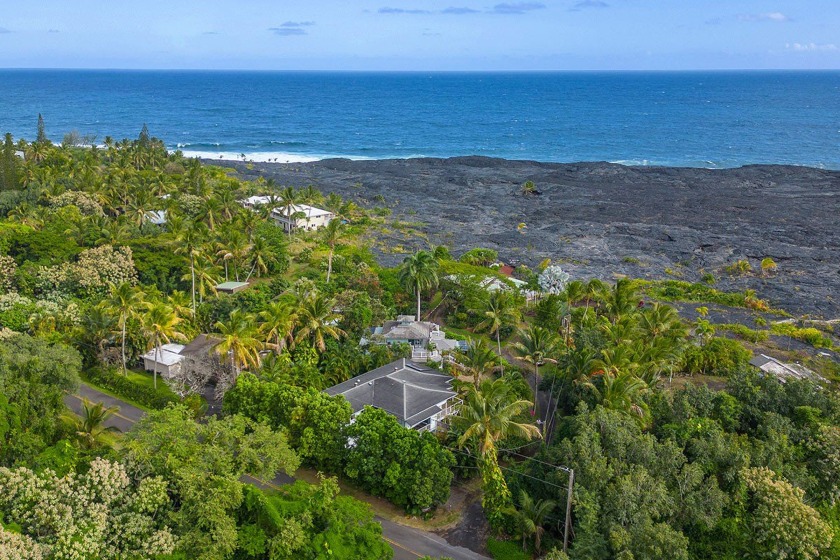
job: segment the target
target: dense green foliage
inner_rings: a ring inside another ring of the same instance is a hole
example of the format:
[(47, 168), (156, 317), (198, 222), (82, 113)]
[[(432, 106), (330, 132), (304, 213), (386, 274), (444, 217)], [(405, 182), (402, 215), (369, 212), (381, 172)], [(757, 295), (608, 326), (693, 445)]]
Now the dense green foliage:
[(63, 398), (66, 391), (75, 391), (78, 385), (81, 361), (77, 352), (61, 344), (53, 344), (27, 336), (22, 335), (0, 340), (0, 465), (26, 464), (47, 447), (53, 444), (60, 434), (58, 418), (64, 409)]
[(225, 410), (231, 413), (240, 414), (268, 424), (276, 429), (283, 429), (288, 435), (290, 444), (304, 462), (318, 469), (334, 473), (340, 472), (345, 450), (346, 439), (343, 434), (344, 427), (350, 420), (352, 412), (350, 405), (343, 397), (330, 397), (320, 391), (271, 382), (258, 380), (254, 375), (246, 373), (240, 376), (235, 387), (226, 393), (224, 402)]
[(172, 393), (161, 388), (156, 390), (152, 387), (134, 382), (129, 378), (109, 369), (100, 367), (88, 369), (84, 375), (85, 379), (95, 385), (103, 388), (123, 398), (149, 408), (158, 409), (163, 409), (169, 404), (173, 404), (179, 401)]
[(265, 422), (289, 434), (289, 442), (305, 463), (327, 472), (344, 475), (364, 489), (389, 500), (399, 506), (416, 513), (443, 502), (448, 498), (454, 460), (450, 452), (442, 447), (436, 438), (428, 433), (421, 434), (400, 425), (393, 416), (377, 409), (365, 409), (349, 424), (352, 411), (348, 402), (342, 397), (330, 397), (319, 391), (259, 380), (253, 375), (245, 374), (240, 376), (235, 387), (225, 394), (225, 410)]
[[(706, 282), (574, 280), (547, 260), (535, 271), (519, 265), (515, 274), (541, 295), (521, 291), (496, 269), (496, 251), (476, 248), (455, 261), (443, 245), (410, 255), (396, 268), (381, 268), (369, 248), (379, 219), (336, 195), (238, 178), (231, 172), (172, 154), (144, 128), (138, 138), (86, 149), (72, 132), (61, 147), (50, 144), (40, 118), (37, 142), (25, 143), (6, 136), (0, 154), (0, 495), (0, 557), (67, 557), (112, 558), (207, 559), (388, 558), (392, 555), (368, 506), (339, 494), (336, 479), (278, 487), (270, 481), (279, 470), (291, 474), (299, 463), (341, 478), (414, 514), (430, 514), (448, 498), (453, 475), (477, 478), (486, 517), (501, 540), (487, 543), (493, 556), (567, 558), (561, 551), (569, 466), (576, 473), (570, 559), (840, 558), (840, 402), (832, 388), (759, 376), (748, 368), (750, 353), (737, 338), (759, 345), (772, 334), (788, 336), (818, 347), (832, 348), (830, 333), (792, 323), (775, 323), (760, 332), (739, 324), (713, 325), (701, 306), (697, 321), (684, 321), (665, 301), (694, 301), (768, 312), (770, 307), (753, 292), (722, 293)], [(382, 409), (366, 408), (356, 415), (344, 397), (330, 397), (321, 390), (412, 353), (410, 347), (360, 343), (375, 325), (405, 312), (442, 322), (453, 338), (469, 342), (437, 367), (453, 375), (461, 410), (439, 435), (409, 430)], [(106, 427), (113, 408), (86, 402), (76, 417), (61, 402), (76, 388), (83, 363), (85, 379), (154, 411), (123, 436)], [(138, 372), (138, 355), (171, 342), (186, 342), (208, 332), (220, 343), (205, 355), (191, 356), (165, 377)], [(285, 233), (272, 222), (271, 209), (291, 203), (318, 204), (339, 216), (327, 230)], [(211, 386), (223, 404), (223, 417), (200, 418)], [(232, 296), (215, 292), (224, 279), (249, 282), (248, 289)], [(700, 374), (720, 390), (696, 386), (673, 378)], [(273, 197), (268, 204), (246, 209), (239, 201), (256, 194)], [(754, 273), (738, 262), (731, 273)], [(770, 261), (760, 273), (773, 274)]]
[(381, 496), (413, 513), (419, 513), (444, 502), (449, 497), (454, 459), (451, 452), (442, 447), (435, 436), (427, 431), (422, 433), (401, 426), (393, 415), (378, 409), (366, 407), (344, 431), (349, 448), (345, 455), (344, 474), (362, 488), (376, 495)]

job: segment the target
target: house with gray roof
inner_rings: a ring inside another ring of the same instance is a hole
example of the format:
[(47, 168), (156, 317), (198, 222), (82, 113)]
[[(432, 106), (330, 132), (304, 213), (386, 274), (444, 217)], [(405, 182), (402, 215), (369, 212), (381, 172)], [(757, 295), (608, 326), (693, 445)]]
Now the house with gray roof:
[(433, 361), (441, 361), (443, 353), (466, 348), (464, 342), (446, 338), (444, 331), (436, 323), (425, 321), (415, 321), (414, 315), (402, 315), (391, 321), (386, 321), (383, 326), (373, 328), (370, 342), (389, 345), (405, 343), (410, 345), (412, 349), (411, 359), (418, 362)]
[(453, 378), (427, 366), (403, 358), (329, 388), (324, 391), (331, 396), (342, 395), (350, 402), (354, 416), (361, 412), (365, 406), (372, 406), (392, 414), (405, 427), (423, 431), (436, 431), (446, 417), (454, 414), (461, 401), (451, 386)]
[(822, 377), (815, 372), (797, 363), (786, 363), (765, 354), (759, 354), (751, 359), (749, 363), (763, 372), (774, 376), (784, 383), (788, 379), (806, 379), (816, 381), (826, 381)]

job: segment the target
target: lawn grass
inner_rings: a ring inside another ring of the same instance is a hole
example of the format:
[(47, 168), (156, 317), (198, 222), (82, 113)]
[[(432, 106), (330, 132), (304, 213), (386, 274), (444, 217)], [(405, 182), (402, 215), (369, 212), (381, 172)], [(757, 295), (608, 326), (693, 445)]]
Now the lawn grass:
[(531, 560), (531, 556), (522, 550), (521, 545), (511, 541), (501, 541), (493, 538), (489, 538), (487, 544), (487, 549), (489, 553), (494, 560)]

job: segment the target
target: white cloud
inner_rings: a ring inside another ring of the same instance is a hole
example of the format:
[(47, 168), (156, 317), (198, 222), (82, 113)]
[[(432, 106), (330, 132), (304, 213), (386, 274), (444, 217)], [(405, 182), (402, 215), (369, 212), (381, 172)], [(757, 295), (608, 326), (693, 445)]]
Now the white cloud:
[(796, 52), (817, 52), (836, 51), (840, 50), (837, 45), (832, 43), (826, 44), (817, 44), (812, 42), (810, 43), (788, 43), (785, 45), (786, 49)]
[(738, 20), (745, 22), (787, 22), (792, 20), (788, 16), (780, 12), (768, 12), (770, 13), (752, 14), (742, 14), (738, 16)]

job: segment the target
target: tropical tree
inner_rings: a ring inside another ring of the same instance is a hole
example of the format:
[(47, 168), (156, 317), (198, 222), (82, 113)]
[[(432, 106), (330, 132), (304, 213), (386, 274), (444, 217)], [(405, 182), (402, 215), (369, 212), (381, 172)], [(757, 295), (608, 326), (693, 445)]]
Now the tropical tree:
[(500, 333), (503, 328), (509, 326), (514, 325), (519, 321), (520, 317), (519, 311), (512, 296), (506, 291), (501, 290), (491, 293), (485, 304), (483, 311), (484, 318), (475, 328), (479, 330), (485, 330), (496, 337), (498, 355), (500, 359), (501, 371), (504, 374), (504, 367), (500, 337)]
[(478, 457), (484, 490), (482, 504), (492, 527), (500, 530), (512, 505), (512, 498), (498, 463), (497, 443), (509, 436), (519, 436), (528, 440), (541, 437), (538, 428), (532, 424), (518, 421), (518, 417), (533, 404), (529, 401), (517, 398), (505, 380), (500, 378), (494, 381), (486, 381), (479, 387), (471, 386), (457, 416), (454, 420), (455, 426), (461, 430), (461, 435), (458, 439), (458, 445), (462, 448), (470, 446)]
[(132, 285), (126, 281), (118, 285), (111, 284), (109, 296), (105, 301), (106, 304), (117, 317), (121, 334), (121, 363), (124, 376), (126, 372), (126, 325), (129, 318), (136, 315), (140, 310), (144, 304), (144, 295), (141, 289)]
[(335, 247), (342, 239), (345, 233), (345, 227), (343, 223), (340, 219), (334, 218), (322, 229), (321, 238), (322, 236), (322, 242), (329, 247), (328, 264), (326, 283), (329, 284), (331, 276), (333, 259)]
[(556, 335), (544, 328), (532, 325), (526, 330), (520, 330), (519, 335), (521, 340), (515, 343), (514, 347), (520, 358), (534, 366), (534, 379), (535, 399), (534, 408), (535, 416), (537, 413), (537, 404), (539, 393), (539, 366), (547, 362), (552, 362), (556, 363), (554, 356), (558, 350), (559, 343)]
[(185, 335), (179, 331), (178, 327), (182, 320), (172, 307), (162, 302), (147, 303), (146, 311), (141, 317), (142, 330), (148, 342), (147, 349), (155, 349), (153, 370), (154, 388), (157, 389), (157, 373), (161, 347), (164, 343), (168, 343), (172, 340), (185, 340)]
[(95, 349), (96, 358), (101, 362), (105, 362), (105, 346), (112, 340), (114, 328), (117, 322), (115, 317), (111, 314), (107, 308), (101, 305), (93, 306), (82, 318), (80, 326), (80, 337), (82, 341)]
[(438, 282), (438, 277), (437, 273), (439, 264), (432, 254), (426, 251), (419, 251), (413, 255), (405, 258), (402, 265), (399, 270), (399, 279), (402, 285), (408, 290), (415, 293), (417, 300), (417, 322), (421, 321), (421, 295), (422, 291), (431, 289), (437, 286)]
[(621, 318), (634, 312), (638, 306), (639, 299), (631, 281), (626, 278), (620, 278), (610, 291), (606, 292), (605, 305), (607, 315), (614, 324)]
[(62, 416), (63, 422), (74, 432), (74, 436), (85, 449), (93, 449), (101, 445), (106, 434), (120, 432), (117, 427), (103, 425), (109, 418), (119, 411), (118, 406), (107, 407), (101, 402), (93, 403), (85, 397), (82, 401), (81, 416), (69, 413)]
[(236, 377), (243, 367), (249, 367), (258, 368), (261, 362), (259, 352), (263, 348), (263, 344), (257, 337), (257, 330), (254, 316), (237, 309), (231, 312), (227, 322), (220, 321), (215, 323), (214, 328), (221, 336), (222, 341), (216, 346), (216, 352), (229, 359), (234, 369), (234, 374)]
[(631, 373), (624, 371), (605, 371), (600, 377), (602, 382), (598, 384), (591, 380), (586, 385), (594, 394), (596, 402), (607, 409), (633, 414), (641, 423), (645, 424), (648, 416), (648, 407), (643, 397), (649, 390), (648, 385), (642, 380)]
[(279, 195), (280, 202), (285, 211), (288, 224), (288, 234), (291, 238), (292, 228), (292, 218), (295, 211), (295, 206), (300, 200), (300, 195), (293, 187), (289, 186), (284, 188)]
[(196, 259), (200, 254), (203, 242), (205, 241), (207, 234), (207, 227), (201, 222), (189, 222), (177, 232), (175, 239), (175, 254), (183, 254), (187, 256), (190, 264), (191, 284), (192, 314), (192, 318), (195, 319), (196, 303), (196, 286), (195, 263)]
[(323, 353), (326, 348), (325, 337), (337, 339), (345, 335), (344, 331), (335, 325), (341, 316), (333, 311), (334, 302), (324, 294), (316, 291), (300, 301), (300, 305), (297, 311), (297, 330), (295, 342), (299, 343), (304, 340), (310, 340), (313, 346)]
[(463, 352), (459, 352), (457, 358), (467, 372), (472, 374), (475, 386), (479, 386), (482, 376), (492, 371), (498, 367), (501, 361), (500, 357), (496, 355), (483, 339), (468, 339), (467, 347)]
[(259, 313), (259, 330), (265, 338), (266, 345), (274, 343), (274, 351), (278, 353), (281, 351), (287, 342), (291, 343), (295, 340), (293, 335), (296, 324), (296, 316), (293, 305), (289, 302), (284, 300), (269, 303), (265, 309)]
[(521, 490), (519, 497), (519, 507), (517, 510), (517, 519), (522, 538), (523, 551), (527, 551), (527, 538), (533, 535), (535, 551), (539, 554), (541, 550), (541, 538), (545, 531), (544, 527), (548, 516), (556, 506), (556, 502), (550, 499), (540, 500), (534, 500), (525, 490)]

